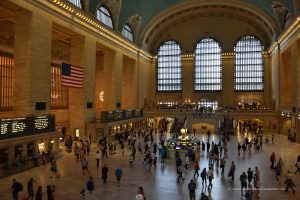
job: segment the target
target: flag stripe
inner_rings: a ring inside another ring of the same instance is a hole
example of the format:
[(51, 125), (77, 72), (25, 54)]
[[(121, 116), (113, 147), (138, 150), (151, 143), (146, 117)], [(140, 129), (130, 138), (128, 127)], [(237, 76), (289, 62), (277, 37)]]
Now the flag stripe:
[(64, 63), (62, 65), (63, 71), (64, 69), (65, 74), (62, 74), (61, 79), (61, 84), (64, 86), (68, 87), (81, 88), (83, 87), (84, 69), (81, 67), (76, 66)]

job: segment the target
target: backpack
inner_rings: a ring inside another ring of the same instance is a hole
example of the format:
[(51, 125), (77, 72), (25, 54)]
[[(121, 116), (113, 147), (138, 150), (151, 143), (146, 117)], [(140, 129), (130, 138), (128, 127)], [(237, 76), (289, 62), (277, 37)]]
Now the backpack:
[(23, 185), (21, 183), (17, 182), (16, 185), (17, 183), (17, 188), (18, 192), (23, 190)]
[(87, 190), (90, 191), (94, 190), (93, 189), (94, 184), (93, 183), (91, 180), (89, 180), (86, 185), (87, 186)]

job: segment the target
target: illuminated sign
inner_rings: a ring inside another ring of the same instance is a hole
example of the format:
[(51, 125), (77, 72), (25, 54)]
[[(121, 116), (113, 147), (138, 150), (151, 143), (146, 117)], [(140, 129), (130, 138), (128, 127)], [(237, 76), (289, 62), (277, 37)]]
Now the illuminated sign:
[(55, 116), (51, 115), (47, 115), (49, 116), (34, 116), (19, 118), (8, 118), (0, 119), (0, 139), (4, 139), (14, 137), (19, 137), (19, 136), (35, 134), (35, 133), (50, 132), (55, 131)]

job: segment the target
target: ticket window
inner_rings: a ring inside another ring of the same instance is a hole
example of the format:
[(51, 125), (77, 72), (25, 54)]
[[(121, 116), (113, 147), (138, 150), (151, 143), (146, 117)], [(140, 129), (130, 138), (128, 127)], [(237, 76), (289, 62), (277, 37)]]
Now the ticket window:
[(8, 147), (4, 147), (0, 148), (0, 164), (6, 163), (8, 160), (8, 155), (9, 151)]
[(19, 155), (20, 159), (22, 156), (22, 145), (21, 144), (17, 144), (16, 146), (15, 144), (15, 155), (14, 153), (15, 157), (16, 159)]

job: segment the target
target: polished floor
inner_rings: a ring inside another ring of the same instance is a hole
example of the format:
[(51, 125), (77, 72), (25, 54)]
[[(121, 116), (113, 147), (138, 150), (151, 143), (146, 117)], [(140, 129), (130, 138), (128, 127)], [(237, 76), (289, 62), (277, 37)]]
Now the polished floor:
[[(92, 199), (111, 200), (129, 200), (134, 199), (138, 187), (143, 186), (147, 200), (188, 200), (188, 192), (187, 185), (193, 176), (192, 163), (188, 173), (184, 175), (186, 181), (177, 184), (176, 179), (177, 177), (174, 160), (168, 159), (165, 165), (158, 164), (157, 171), (153, 174), (142, 165), (143, 156), (138, 153), (134, 169), (129, 168), (129, 151), (127, 150), (123, 158), (119, 150), (115, 155), (111, 156), (107, 159), (101, 160), (101, 164), (107, 164), (109, 169), (108, 184), (103, 184), (100, 178), (101, 174), (100, 169), (96, 169), (95, 152), (96, 146), (93, 144), (92, 154), (88, 156), (90, 172), (84, 175), (82, 174), (80, 162), (75, 161), (73, 153), (68, 154), (63, 149), (63, 156), (57, 161), (60, 178), (50, 178), (50, 164), (39, 167), (8, 177), (0, 179), (0, 200), (11, 200), (11, 189), (12, 179), (15, 178), (23, 184), (24, 190), (19, 194), (20, 200), (27, 195), (27, 182), (31, 176), (37, 181), (33, 183), (35, 191), (39, 185), (43, 186), (44, 195), (43, 199), (46, 199), (45, 187), (49, 184), (56, 185), (55, 200), (74, 200), (79, 199), (79, 194), (81, 189), (85, 188), (86, 183), (89, 176), (93, 176), (96, 184), (96, 188)], [(197, 179), (197, 184), (196, 199), (199, 199), (202, 190), (209, 195), (210, 199), (216, 200), (241, 199), (240, 183), (239, 178), (240, 174), (251, 166), (252, 170), (257, 165), (261, 172), (261, 190), (259, 194), (260, 199), (276, 199), (280, 200), (289, 199), (300, 199), (300, 175), (293, 174), (293, 180), (297, 186), (295, 195), (291, 192), (287, 193), (281, 189), (284, 187), (284, 178), (287, 170), (295, 171), (296, 156), (300, 154), (300, 145), (298, 144), (289, 142), (284, 136), (279, 135), (275, 135), (275, 144), (264, 145), (262, 150), (258, 151), (253, 151), (251, 155), (247, 153), (238, 157), (236, 152), (237, 146), (237, 141), (244, 140), (244, 134), (240, 134), (236, 136), (232, 136), (228, 146), (228, 154), (227, 163), (223, 177), (218, 167), (214, 167), (214, 173), (213, 188), (210, 192), (202, 187), (200, 178)], [(272, 152), (275, 152), (277, 158), (282, 157), (284, 161), (283, 174), (278, 182), (275, 178), (274, 171), (269, 168), (269, 157)], [(236, 180), (232, 183), (227, 176), (232, 159), (236, 164)], [(123, 174), (119, 188), (114, 174), (116, 167), (121, 167), (123, 170)], [(200, 170), (208, 166), (208, 160), (206, 156), (200, 158)], [(196, 135), (201, 139), (207, 140), (205, 135)], [(218, 139), (213, 136), (212, 139), (218, 143)]]

